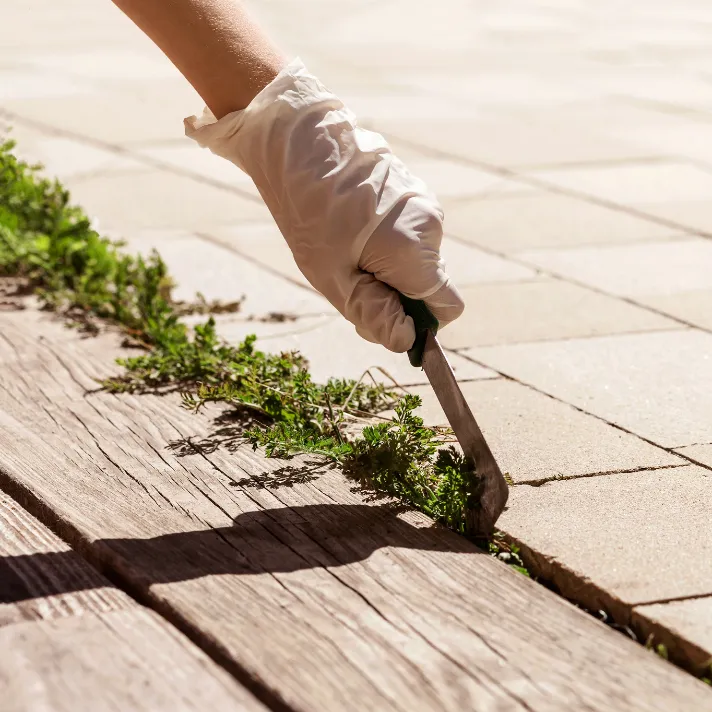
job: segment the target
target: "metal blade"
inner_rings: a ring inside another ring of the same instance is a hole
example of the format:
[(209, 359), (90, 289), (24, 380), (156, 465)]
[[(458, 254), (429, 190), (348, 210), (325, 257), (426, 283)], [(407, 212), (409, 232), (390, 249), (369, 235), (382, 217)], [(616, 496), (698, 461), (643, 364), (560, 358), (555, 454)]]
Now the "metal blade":
[(508, 486), (461, 391), (451, 367), (437, 339), (432, 332), (428, 331), (423, 357), (422, 366), (429, 380), (465, 455), (474, 460), (477, 474), (483, 478), (483, 490), (480, 509), (468, 514), (468, 523), (475, 534), (484, 536), (490, 534), (497, 519), (504, 509), (508, 496)]

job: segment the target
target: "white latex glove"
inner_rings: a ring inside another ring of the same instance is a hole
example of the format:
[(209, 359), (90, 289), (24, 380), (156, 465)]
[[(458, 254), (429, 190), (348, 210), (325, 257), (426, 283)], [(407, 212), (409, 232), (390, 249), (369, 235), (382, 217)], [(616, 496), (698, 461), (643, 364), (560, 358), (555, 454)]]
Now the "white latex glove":
[(409, 173), (382, 136), (357, 126), (355, 116), (296, 59), (291, 63), (243, 109), (217, 120), (206, 108), (201, 118), (185, 118), (186, 134), (204, 147), (236, 164), (252, 178), (306, 278), (354, 325), (361, 336), (399, 353), (410, 349), (416, 336), (412, 319), (404, 314), (396, 290), (410, 297), (424, 300), (443, 326), (459, 316), (465, 305), (446, 274), (439, 252), (442, 235), (442, 208), (423, 182)]

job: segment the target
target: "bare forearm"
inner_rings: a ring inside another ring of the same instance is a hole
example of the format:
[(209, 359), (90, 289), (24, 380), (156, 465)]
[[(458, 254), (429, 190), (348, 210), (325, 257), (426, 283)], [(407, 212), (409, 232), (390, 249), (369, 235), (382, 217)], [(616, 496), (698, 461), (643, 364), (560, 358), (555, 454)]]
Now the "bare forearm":
[(274, 78), (287, 62), (238, 0), (112, 0), (116, 5), (140, 27), (169, 58), (200, 95), (217, 118), (246, 107), (258, 92)]

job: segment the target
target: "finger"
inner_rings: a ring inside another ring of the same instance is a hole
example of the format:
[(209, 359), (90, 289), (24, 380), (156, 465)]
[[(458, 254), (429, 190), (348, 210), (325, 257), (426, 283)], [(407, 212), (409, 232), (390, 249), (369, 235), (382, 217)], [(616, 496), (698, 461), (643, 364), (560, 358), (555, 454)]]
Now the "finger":
[(402, 353), (411, 348), (415, 339), (415, 329), (412, 319), (404, 313), (397, 292), (370, 274), (360, 273), (355, 278), (355, 285), (345, 307), (345, 317), (354, 324), (359, 335), (372, 342), (381, 344), (391, 351)]
[(440, 329), (461, 316), (465, 307), (464, 301), (458, 290), (449, 279), (434, 294), (430, 295), (423, 300), (440, 323)]

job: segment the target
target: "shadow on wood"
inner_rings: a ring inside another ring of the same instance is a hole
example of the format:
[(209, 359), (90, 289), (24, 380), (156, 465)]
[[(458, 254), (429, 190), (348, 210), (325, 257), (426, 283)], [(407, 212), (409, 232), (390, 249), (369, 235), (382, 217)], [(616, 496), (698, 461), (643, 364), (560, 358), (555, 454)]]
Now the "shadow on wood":
[[(102, 559), (112, 560), (117, 572), (134, 580), (138, 578), (147, 585), (177, 582), (214, 575), (254, 575), (292, 572), (311, 568), (340, 566), (364, 560), (376, 550), (387, 547), (406, 548), (427, 551), (458, 551), (475, 555), (479, 551), (464, 539), (460, 541), (437, 526), (418, 528), (401, 519), (392, 507), (384, 506), (319, 504), (315, 505), (248, 512), (238, 516), (231, 527), (174, 533), (147, 539), (107, 539), (95, 541), (92, 547), (102, 554)], [(100, 578), (76, 577), (66, 573), (75, 569), (70, 564), (78, 555), (73, 551), (0, 557), (0, 603), (15, 603), (35, 597), (85, 590), (99, 585)]]

